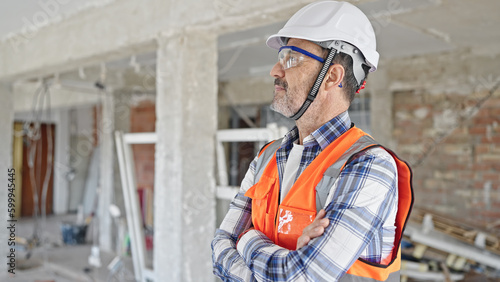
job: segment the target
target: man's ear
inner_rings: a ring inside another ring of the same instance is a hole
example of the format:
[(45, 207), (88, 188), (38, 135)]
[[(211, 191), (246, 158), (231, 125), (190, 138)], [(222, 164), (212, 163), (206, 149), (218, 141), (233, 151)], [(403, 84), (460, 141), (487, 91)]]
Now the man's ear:
[(342, 65), (338, 64), (333, 64), (328, 70), (326, 77), (325, 84), (325, 90), (329, 91), (330, 90), (336, 87), (340, 87), (341, 88), (343, 86), (340, 86), (345, 74), (345, 71)]

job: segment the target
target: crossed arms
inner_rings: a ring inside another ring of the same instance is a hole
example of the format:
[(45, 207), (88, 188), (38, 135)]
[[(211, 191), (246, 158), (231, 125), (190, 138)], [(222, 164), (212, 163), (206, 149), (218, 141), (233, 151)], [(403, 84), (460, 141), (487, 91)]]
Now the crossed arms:
[[(383, 249), (392, 248), (393, 242), (387, 242), (386, 235), (391, 232), (385, 223), (393, 220), (397, 205), (397, 170), (393, 159), (384, 149), (374, 148), (355, 157), (344, 169), (332, 188), (333, 200), (325, 208), (325, 216), (329, 221), (328, 226), (316, 234), (314, 228), (325, 223), (318, 221), (313, 222), (311, 228), (298, 240), (298, 249), (293, 251), (277, 246), (261, 232), (257, 230), (251, 230), (245, 233), (236, 244), (239, 236), (251, 226), (251, 200), (243, 195), (253, 184), (256, 159), (252, 163), (241, 185), (240, 191), (230, 204), (229, 210), (212, 242), (214, 274), (226, 281), (317, 281), (321, 280), (336, 281), (341, 278), (354, 262), (361, 257), (378, 263), (382, 258)], [(323, 234), (318, 237), (314, 237), (319, 233)], [(311, 237), (310, 242), (307, 237)]]

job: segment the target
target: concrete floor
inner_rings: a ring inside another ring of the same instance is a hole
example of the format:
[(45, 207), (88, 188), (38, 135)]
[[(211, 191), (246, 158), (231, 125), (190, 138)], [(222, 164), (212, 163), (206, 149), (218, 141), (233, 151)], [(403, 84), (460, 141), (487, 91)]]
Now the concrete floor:
[[(57, 282), (90, 281), (133, 281), (133, 267), (131, 257), (126, 257), (123, 259), (124, 265), (129, 276), (122, 277), (114, 280), (110, 278), (110, 272), (107, 267), (116, 255), (113, 253), (101, 251), (100, 253), (101, 267), (98, 268), (90, 266), (88, 259), (91, 253), (92, 243), (92, 230), (88, 229), (86, 244), (80, 245), (65, 245), (62, 239), (62, 235), (60, 227), (62, 222), (74, 222), (77, 215), (70, 214), (59, 216), (52, 215), (47, 217), (44, 240), (44, 245), (32, 248), (31, 255), (27, 258), (28, 250), (23, 247), (16, 250), (16, 264), (15, 275), (0, 275), (0, 281), (39, 282), (45, 282), (52, 281)], [(20, 218), (16, 225), (16, 237), (31, 238), (33, 233), (34, 220), (31, 218)]]

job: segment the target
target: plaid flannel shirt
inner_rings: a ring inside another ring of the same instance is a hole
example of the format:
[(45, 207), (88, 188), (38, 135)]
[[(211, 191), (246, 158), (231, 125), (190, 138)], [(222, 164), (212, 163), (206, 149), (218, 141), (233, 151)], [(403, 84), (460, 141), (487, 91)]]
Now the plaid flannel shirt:
[[(245, 192), (254, 184), (255, 167), (258, 157), (254, 159), (241, 185), (240, 191), (230, 204), (230, 208), (212, 242), (214, 274), (226, 281), (338, 281), (358, 258), (378, 263), (392, 251), (395, 232), (394, 222), (397, 209), (397, 169), (393, 158), (383, 148), (373, 148), (358, 154), (345, 166), (331, 190), (334, 194), (331, 202), (325, 207), (326, 215), (330, 222), (323, 235), (310, 241), (308, 245), (298, 250), (292, 251), (276, 245), (260, 231), (254, 230), (245, 233), (236, 245), (239, 236), (251, 226), (251, 199), (244, 196)], [(296, 179), (321, 151), (350, 128), (351, 122), (348, 113), (344, 112), (315, 131), (304, 140), (304, 149)], [(299, 138), (298, 130), (295, 126), (285, 137), (276, 154), (280, 184), (288, 155), (295, 141)]]

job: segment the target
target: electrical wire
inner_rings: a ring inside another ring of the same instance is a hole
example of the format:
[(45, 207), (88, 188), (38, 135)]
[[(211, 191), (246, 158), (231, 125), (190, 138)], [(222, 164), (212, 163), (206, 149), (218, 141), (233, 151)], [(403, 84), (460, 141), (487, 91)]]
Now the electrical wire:
[[(40, 122), (39, 117), (37, 113), (40, 94), (43, 90), (42, 85), (40, 85), (35, 92), (32, 103), (31, 119), (26, 121), (24, 124), (24, 131), (26, 132), (29, 149), (28, 156), (28, 163), (30, 178), (31, 186), (33, 191), (32, 195), (33, 199), (33, 208), (34, 228), (31, 240), (37, 245), (39, 240), (38, 213), (38, 204), (39, 200), (38, 193), (38, 185), (36, 171), (34, 162), (37, 154), (38, 142), (41, 138), (40, 127)], [(28, 257), (31, 255), (28, 253)]]
[[(46, 203), (48, 191), (48, 187), (52, 173), (53, 155), (52, 128), (49, 123), (46, 128), (47, 138), (47, 149), (46, 168), (44, 177), (42, 187), (38, 187), (38, 183), (42, 180), (42, 170), (43, 148), (44, 140), (42, 137), (42, 129), (41, 122), (44, 112), (46, 115), (45, 120), (50, 121), (51, 117), (50, 94), (49, 88), (47, 83), (42, 83), (36, 90), (33, 97), (32, 105), (31, 118), (24, 123), (23, 129), (23, 133), (26, 137), (28, 145), (28, 164), (31, 187), (32, 187), (33, 207), (33, 215), (34, 221), (33, 232), (30, 245), (33, 246), (44, 245), (44, 233), (46, 225)], [(31, 256), (31, 248), (25, 256), (29, 259)], [(44, 249), (43, 253), (44, 261), (48, 260)], [(41, 214), (41, 223), (39, 214)], [(47, 110), (43, 110), (46, 106)], [(41, 192), (38, 188), (42, 188)], [(20, 135), (20, 132), (15, 133)], [(42, 194), (39, 196), (39, 191)]]
[[(47, 197), (50, 179), (52, 174), (53, 162), (53, 146), (52, 127), (49, 123), (47, 126), (47, 154), (46, 169), (44, 181), (42, 189), (41, 213), (42, 221), (42, 225), (41, 229), (42, 233), (46, 230), (46, 208)], [(51, 120), (51, 109), (50, 90), (47, 84), (45, 84), (44, 101), (48, 102), (47, 103), (47, 108), (46, 112), (47, 116), (47, 120)], [(45, 248), (43, 248), (43, 256), (45, 263), (47, 260), (47, 253)]]

